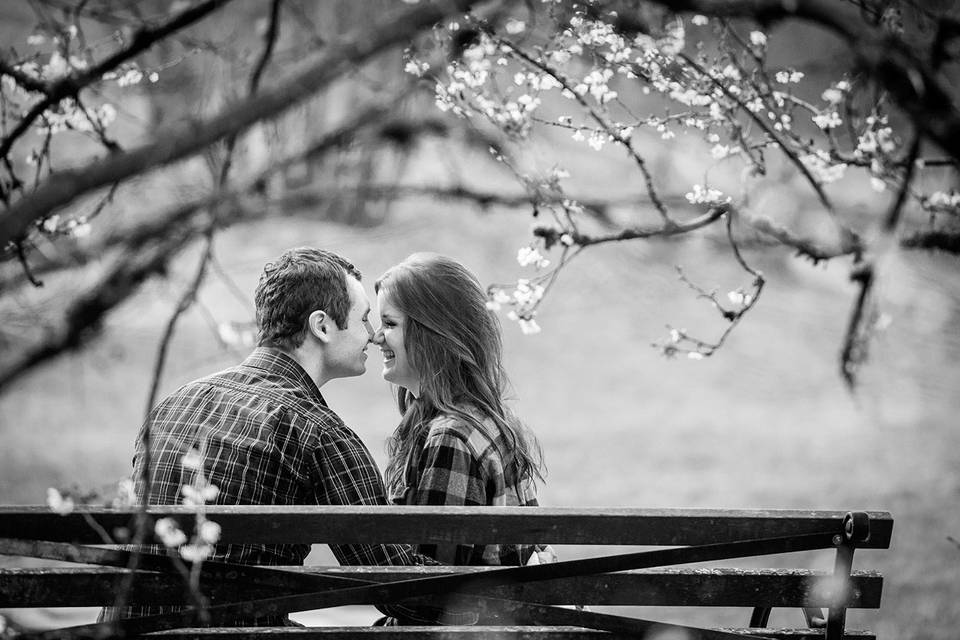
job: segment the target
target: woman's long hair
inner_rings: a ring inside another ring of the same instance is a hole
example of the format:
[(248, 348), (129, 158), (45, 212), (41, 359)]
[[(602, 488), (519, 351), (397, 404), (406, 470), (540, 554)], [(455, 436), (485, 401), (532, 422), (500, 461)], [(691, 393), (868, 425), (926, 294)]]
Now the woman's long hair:
[(517, 484), (542, 478), (540, 449), (536, 439), (505, 406), (503, 398), (508, 382), (502, 363), (502, 342), (499, 320), (486, 305), (486, 296), (476, 277), (462, 265), (447, 257), (430, 253), (416, 253), (388, 270), (375, 284), (376, 293), (384, 292), (394, 306), (405, 315), (403, 327), (404, 345), (408, 360), (420, 376), (419, 398), (401, 386), (397, 391), (397, 400), (402, 420), (388, 442), (387, 486), (392, 495), (398, 495), (407, 484), (406, 475), (414, 462), (417, 448), (430, 421), (438, 415), (453, 415), (485, 432), (481, 419), (488, 418), (497, 428), (512, 451)]

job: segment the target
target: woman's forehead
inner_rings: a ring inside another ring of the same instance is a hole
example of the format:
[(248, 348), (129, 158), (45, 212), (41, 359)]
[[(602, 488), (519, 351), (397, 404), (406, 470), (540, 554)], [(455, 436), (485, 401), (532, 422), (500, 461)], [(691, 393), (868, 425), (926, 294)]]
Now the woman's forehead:
[(381, 315), (392, 315), (397, 316), (402, 315), (402, 312), (396, 308), (389, 293), (388, 289), (381, 287), (377, 294), (377, 302)]

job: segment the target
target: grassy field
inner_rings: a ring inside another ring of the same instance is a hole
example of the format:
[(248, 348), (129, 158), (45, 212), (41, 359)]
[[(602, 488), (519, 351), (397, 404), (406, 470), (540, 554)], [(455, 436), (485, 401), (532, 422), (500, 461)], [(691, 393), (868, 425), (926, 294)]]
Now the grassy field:
[[(747, 252), (771, 280), (762, 302), (716, 357), (702, 362), (664, 360), (649, 344), (663, 336), (667, 323), (716, 336), (723, 328), (708, 306), (677, 281), (672, 265), (681, 264), (694, 282), (723, 292), (749, 283), (728, 257), (718, 257), (708, 239), (618, 247), (583, 255), (560, 281), (540, 318), (543, 334), (523, 337), (515, 325), (504, 319), (508, 368), (514, 381), (517, 410), (541, 438), (550, 474), (540, 496), (545, 505), (863, 509), (890, 510), (896, 523), (890, 552), (861, 552), (860, 563), (884, 570), (886, 581), (882, 612), (852, 613), (850, 624), (874, 629), (880, 638), (953, 640), (960, 625), (960, 549), (946, 537), (960, 537), (960, 430), (958, 423), (960, 285), (948, 275), (955, 265), (916, 255), (900, 256), (887, 266), (882, 303), (894, 321), (877, 342), (857, 393), (847, 393), (837, 374), (836, 355), (853, 292), (843, 264), (814, 268), (780, 254)], [(23, 380), (0, 399), (0, 503), (42, 503), (47, 486), (101, 487), (128, 473), (134, 437), (142, 417), (159, 332), (187, 270), (153, 284), (111, 318), (102, 335), (84, 352), (66, 356)], [(332, 248), (353, 259), (364, 271), (368, 288), (383, 269), (415, 250), (431, 249), (453, 255), (477, 271), (484, 282), (508, 282), (521, 273), (513, 259), (529, 222), (521, 214), (493, 213), (484, 215), (412, 203), (395, 211), (389, 223), (367, 231), (307, 222), (267, 224), (221, 236), (217, 254), (242, 291), (251, 292), (264, 261), (290, 246), (308, 244)], [(324, 391), (333, 407), (356, 429), (383, 463), (383, 441), (397, 419), (374, 352), (365, 377), (332, 382)], [(175, 340), (163, 386), (165, 391), (244, 357), (217, 345), (203, 313), (192, 311)], [(218, 320), (249, 320), (250, 304), (237, 300), (223, 283), (213, 279), (200, 296), (206, 311)], [(746, 625), (749, 611), (706, 611), (687, 618), (670, 611), (657, 611), (664, 618), (711, 624)], [(373, 619), (371, 609), (310, 614), (312, 622)], [(785, 626), (802, 622), (799, 612), (774, 612)], [(811, 567), (830, 568), (830, 555), (809, 556)], [(312, 559), (321, 563), (328, 558), (321, 549)]]

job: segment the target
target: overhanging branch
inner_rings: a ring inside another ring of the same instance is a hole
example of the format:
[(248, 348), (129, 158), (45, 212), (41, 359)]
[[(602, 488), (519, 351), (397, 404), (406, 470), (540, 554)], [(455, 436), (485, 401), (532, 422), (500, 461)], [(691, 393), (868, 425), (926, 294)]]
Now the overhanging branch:
[(112, 155), (108, 158), (79, 169), (60, 172), (31, 194), (12, 205), (0, 221), (0, 248), (25, 235), (33, 223), (84, 194), (189, 156), (217, 141), (243, 131), (258, 121), (276, 116), (294, 106), (375, 55), (403, 42), (447, 16), (467, 10), (476, 0), (449, 0), (439, 3), (416, 6), (397, 15), (390, 15), (370, 27), (355, 32), (330, 49), (319, 59), (275, 88), (226, 108), (207, 120), (196, 120), (157, 135), (153, 141), (134, 150)]

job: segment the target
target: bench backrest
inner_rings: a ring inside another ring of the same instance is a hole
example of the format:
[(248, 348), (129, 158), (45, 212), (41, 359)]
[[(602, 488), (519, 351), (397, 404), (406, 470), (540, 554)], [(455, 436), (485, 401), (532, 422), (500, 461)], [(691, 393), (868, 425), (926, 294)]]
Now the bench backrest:
[[(566, 575), (548, 577), (549, 566), (517, 569), (502, 579), (486, 580), (505, 571), (471, 567), (300, 567), (263, 576), (254, 573), (231, 580), (211, 562), (200, 587), (213, 603), (268, 599), (338, 587), (345, 578), (385, 585), (401, 581), (410, 586), (378, 593), (393, 602), (416, 594), (410, 589), (429, 589), (429, 581), (408, 582), (413, 578), (440, 578), (454, 582), (447, 588), (466, 593), (482, 593), (487, 602), (525, 602), (523, 611), (554, 626), (526, 627), (516, 633), (555, 633), (552, 637), (590, 637), (594, 633), (560, 626), (575, 613), (551, 614), (549, 604), (746, 607), (754, 609), (753, 622), (767, 622), (758, 612), (772, 607), (827, 608), (834, 625), (829, 637), (867, 638), (869, 634), (843, 630), (843, 614), (847, 608), (879, 609), (883, 577), (873, 570), (851, 570), (853, 548), (889, 548), (893, 522), (889, 513), (876, 511), (858, 514), (857, 527), (868, 521), (869, 537), (851, 531), (854, 522), (846, 511), (672, 509), (400, 507), (206, 507), (206, 517), (221, 525), (221, 543), (540, 543), (556, 545), (612, 545), (668, 548), (621, 554), (590, 566), (588, 559), (565, 563)], [(102, 544), (104, 536), (131, 531), (135, 510), (85, 508), (62, 517), (43, 507), (0, 507), (0, 552), (64, 558), (68, 546), (49, 543)], [(0, 607), (110, 605), (125, 571), (117, 565), (46, 569), (0, 569)], [(171, 572), (142, 573), (129, 595), (130, 604), (181, 604), (186, 601), (182, 578)], [(837, 554), (837, 575), (786, 565), (784, 552), (826, 548)], [(706, 560), (777, 554), (773, 569), (745, 569), (702, 565)], [(149, 510), (152, 517), (175, 517), (189, 535), (196, 514), (192, 508), (159, 507)], [(96, 564), (108, 564), (102, 550), (87, 550), (81, 559), (101, 558)], [(368, 593), (359, 595), (355, 602), (383, 601)], [(766, 629), (766, 635), (796, 636)], [(315, 604), (327, 605), (334, 600), (320, 598)], [(357, 628), (349, 633), (366, 634), (372, 631)], [(456, 633), (470, 635), (478, 631), (462, 629)]]

